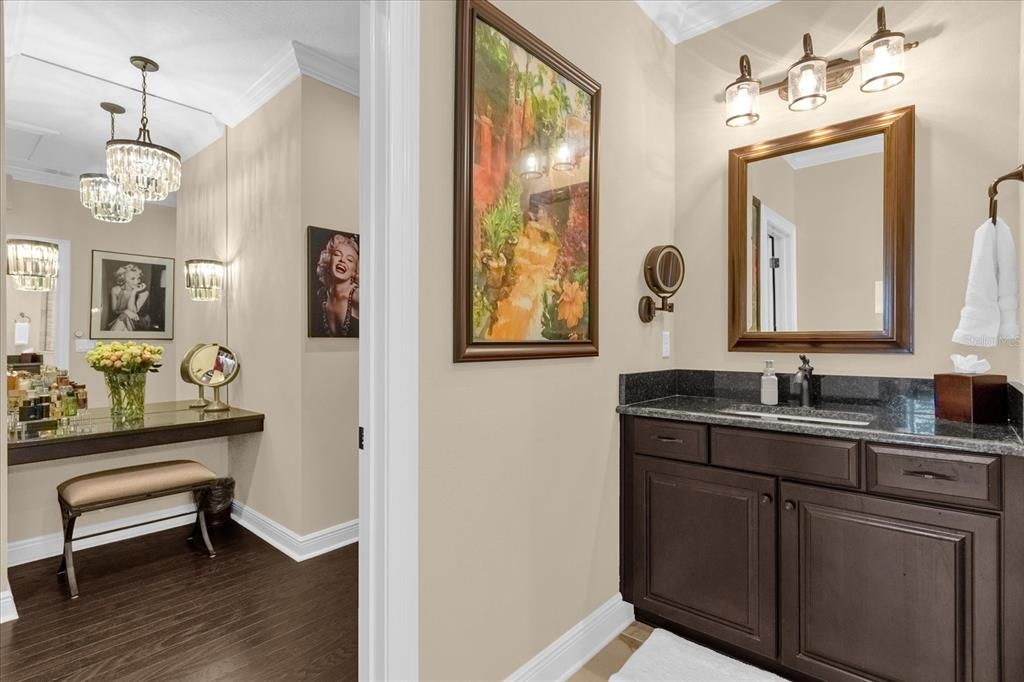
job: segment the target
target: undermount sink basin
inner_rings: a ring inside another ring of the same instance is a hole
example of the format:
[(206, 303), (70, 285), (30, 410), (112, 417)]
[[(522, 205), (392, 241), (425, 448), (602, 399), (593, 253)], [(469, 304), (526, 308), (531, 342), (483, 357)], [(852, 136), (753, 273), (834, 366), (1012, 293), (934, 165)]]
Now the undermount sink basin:
[(757, 405), (745, 405), (722, 409), (722, 413), (757, 418), (766, 421), (814, 423), (847, 426), (869, 426), (873, 419), (870, 415), (862, 413), (826, 410), (819, 410), (812, 408), (800, 408)]

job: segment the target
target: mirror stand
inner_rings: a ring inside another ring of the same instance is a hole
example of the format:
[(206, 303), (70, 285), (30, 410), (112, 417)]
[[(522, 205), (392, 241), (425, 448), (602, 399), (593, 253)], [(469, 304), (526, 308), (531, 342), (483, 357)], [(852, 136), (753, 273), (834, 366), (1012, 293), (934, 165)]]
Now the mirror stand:
[(229, 405), (221, 400), (220, 396), (221, 390), (221, 386), (215, 386), (213, 389), (213, 400), (205, 406), (204, 411), (209, 412), (219, 412), (226, 411), (230, 409)]
[(202, 385), (198, 385), (198, 396), (197, 400), (189, 404), (189, 408), (203, 408), (207, 407), (211, 402), (205, 398), (205, 387)]

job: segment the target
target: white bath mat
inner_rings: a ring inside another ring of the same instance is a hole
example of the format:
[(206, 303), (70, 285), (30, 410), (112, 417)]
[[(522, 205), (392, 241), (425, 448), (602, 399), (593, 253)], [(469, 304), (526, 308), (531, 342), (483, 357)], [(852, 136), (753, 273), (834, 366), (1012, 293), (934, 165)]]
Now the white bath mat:
[(655, 629), (649, 637), (629, 659), (619, 672), (610, 678), (610, 682), (763, 682), (771, 681), (784, 682), (783, 678), (728, 657), (661, 629)]

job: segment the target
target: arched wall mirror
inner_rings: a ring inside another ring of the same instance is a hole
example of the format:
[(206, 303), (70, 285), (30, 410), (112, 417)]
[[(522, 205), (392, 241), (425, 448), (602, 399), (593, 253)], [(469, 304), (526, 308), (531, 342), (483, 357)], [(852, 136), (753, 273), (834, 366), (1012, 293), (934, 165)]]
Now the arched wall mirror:
[(913, 352), (914, 107), (908, 107), (731, 150), (729, 154), (729, 351), (824, 352)]

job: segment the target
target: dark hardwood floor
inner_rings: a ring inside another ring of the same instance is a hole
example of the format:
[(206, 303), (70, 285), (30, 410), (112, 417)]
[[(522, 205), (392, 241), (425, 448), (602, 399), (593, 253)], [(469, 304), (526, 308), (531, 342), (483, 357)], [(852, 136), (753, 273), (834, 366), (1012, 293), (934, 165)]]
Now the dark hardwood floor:
[(211, 560), (185, 544), (188, 528), (179, 528), (74, 553), (81, 598), (69, 601), (63, 579), (55, 575), (60, 559), (52, 558), (12, 568), (9, 577), (20, 619), (0, 625), (0, 681), (11, 682), (22, 680), (355, 680), (357, 676), (357, 544), (297, 563), (234, 523), (212, 531), (217, 557)]

